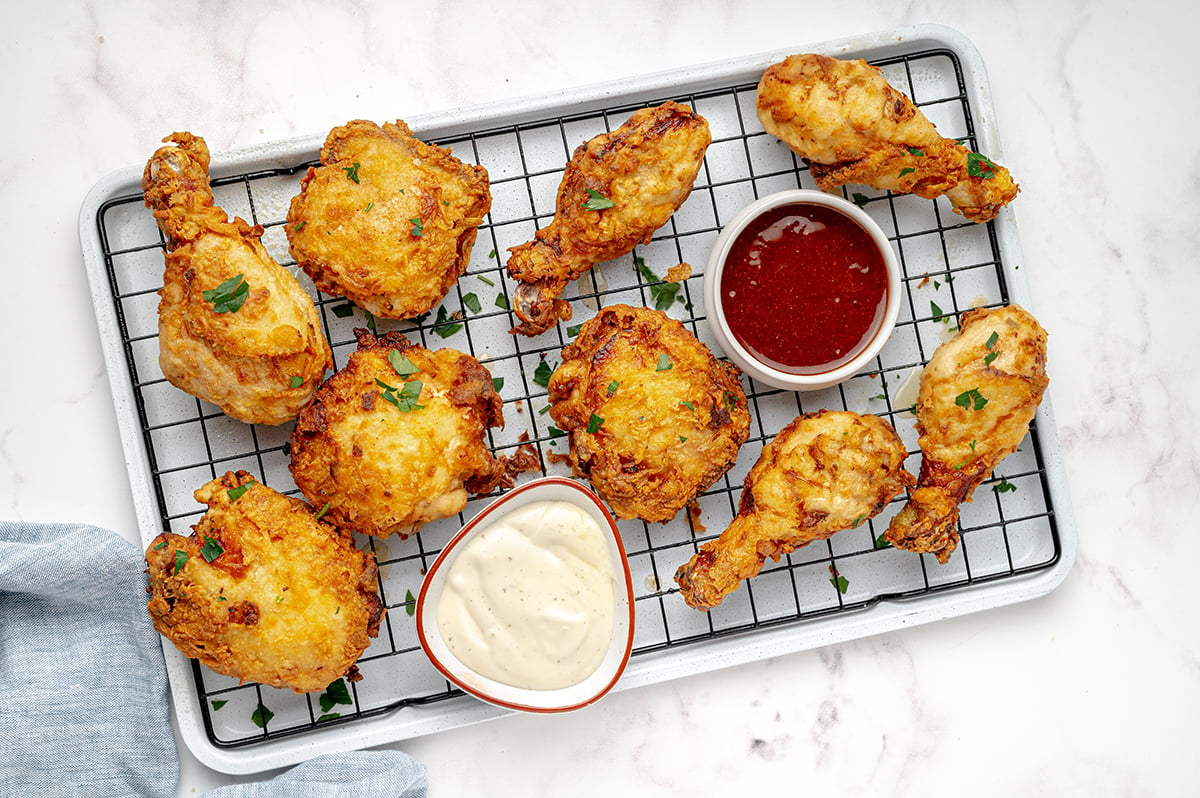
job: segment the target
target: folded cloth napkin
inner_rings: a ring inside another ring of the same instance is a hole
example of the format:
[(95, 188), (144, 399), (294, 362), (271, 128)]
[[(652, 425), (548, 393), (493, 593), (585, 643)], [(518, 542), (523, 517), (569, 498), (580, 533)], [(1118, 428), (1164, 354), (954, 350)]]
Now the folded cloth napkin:
[[(0, 796), (138, 796), (175, 796), (179, 777), (179, 759), (169, 718), (167, 679), (160, 641), (146, 611), (143, 551), (111, 531), (88, 525), (0, 522)], [(323, 755), (267, 781), (222, 787), (207, 794), (219, 798), (248, 798), (384, 796), (423, 798), (426, 794), (425, 768), (407, 755), (396, 750)]]

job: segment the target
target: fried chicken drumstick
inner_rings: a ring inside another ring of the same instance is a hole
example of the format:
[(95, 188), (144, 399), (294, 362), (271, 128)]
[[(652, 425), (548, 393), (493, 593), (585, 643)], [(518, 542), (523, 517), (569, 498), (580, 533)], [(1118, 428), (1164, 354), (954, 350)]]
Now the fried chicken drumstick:
[(737, 516), (719, 538), (704, 544), (688, 563), (679, 568), (674, 576), (688, 605), (705, 611), (717, 605), (744, 580), (759, 573), (767, 557), (778, 558), (810, 542), (827, 538), (840, 529), (856, 527), (875, 515), (915, 480), (903, 467), (908, 452), (892, 427), (880, 417), (843, 411), (822, 411), (797, 417), (767, 445), (744, 481)]
[(171, 135), (148, 161), (143, 177), (144, 198), (167, 239), (164, 280), (159, 309), (160, 366), (165, 378), (181, 390), (219, 406), (226, 414), (243, 422), (276, 425), (294, 419), (316, 390), (326, 369), (334, 365), (313, 301), (290, 273), (273, 260), (260, 241), (264, 229), (228, 215), (215, 205), (208, 174), (209, 152), (203, 139), (182, 131)]
[(847, 61), (814, 54), (793, 55), (765, 70), (758, 86), (757, 115), (767, 132), (777, 137), (807, 163), (820, 190), (829, 191), (851, 182), (932, 199), (944, 194), (956, 212), (977, 223), (991, 220), (1020, 190), (1007, 169), (951, 139), (943, 138), (932, 124), (906, 96), (889, 85), (879, 70), (862, 60)]
[(917, 552), (935, 554), (939, 562), (946, 563), (959, 543), (957, 524), (960, 502), (969, 501), (974, 490), (1024, 438), (1048, 384), (1046, 369), (1046, 332), (1031, 314), (1015, 304), (994, 309), (973, 309), (960, 314), (958, 335), (937, 348), (921, 376), (916, 413), (923, 459), (917, 484), (904, 508), (891, 521), (885, 537), (893, 546)]
[(514, 295), (514, 309), (521, 322), (512, 332), (526, 335), (537, 335), (572, 314), (569, 304), (557, 298), (567, 284), (595, 265), (628, 253), (639, 243), (646, 243), (688, 197), (711, 139), (707, 121), (689, 108), (673, 101), (638, 111), (615, 131), (594, 137), (578, 147), (567, 165), (557, 193), (555, 218), (548, 226), (537, 231), (532, 241), (509, 249), (508, 275), (521, 282)]

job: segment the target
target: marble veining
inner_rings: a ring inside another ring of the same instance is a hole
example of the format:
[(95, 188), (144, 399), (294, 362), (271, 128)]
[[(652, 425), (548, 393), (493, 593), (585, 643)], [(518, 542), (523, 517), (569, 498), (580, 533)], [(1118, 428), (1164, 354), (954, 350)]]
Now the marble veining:
[[(0, 98), (9, 115), (0, 130), (0, 262), (7, 294), (0, 320), (0, 513), (11, 519), (86, 521), (138, 538), (121, 449), (76, 234), (78, 208), (93, 183), (116, 169), (141, 164), (163, 136), (182, 128), (204, 135), (214, 151), (315, 133), (357, 116), (380, 121), (923, 22), (954, 26), (977, 45), (987, 65), (1006, 161), (1023, 187), (1014, 207), (1033, 308), (1050, 333), (1051, 392), (1081, 541), (1076, 566), (1060, 589), (1037, 601), (613, 694), (598, 705), (566, 716), (506, 718), (398, 744), (430, 767), (431, 795), (694, 796), (722, 791), (854, 795), (1188, 795), (1200, 786), (1200, 638), (1192, 534), (1200, 504), (1199, 371), (1189, 365), (1200, 276), (1200, 150), (1192, 133), (1200, 126), (1200, 74), (1193, 62), (1200, 9), (1170, 0), (970, 3), (936, 0), (882, 5), (856, 0), (823, 6), (763, 0), (713, 0), (686, 5), (618, 0), (604, 4), (315, 2), (280, 0), (270, 5), (70, 1), (57, 4), (7, 4)], [(242, 780), (205, 769), (184, 750), (181, 797)]]

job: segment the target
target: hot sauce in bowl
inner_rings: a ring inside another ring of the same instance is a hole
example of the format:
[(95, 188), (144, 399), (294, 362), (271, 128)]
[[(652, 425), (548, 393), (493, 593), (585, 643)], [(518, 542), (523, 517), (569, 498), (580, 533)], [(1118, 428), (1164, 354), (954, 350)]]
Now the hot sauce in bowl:
[(870, 217), (846, 200), (819, 192), (799, 190), (772, 195), (748, 206), (722, 231), (706, 269), (704, 295), (710, 326), (726, 354), (751, 376), (774, 386), (798, 390), (816, 390), (838, 383), (862, 369), (876, 355), (890, 333), (899, 309), (899, 270), (887, 239)]

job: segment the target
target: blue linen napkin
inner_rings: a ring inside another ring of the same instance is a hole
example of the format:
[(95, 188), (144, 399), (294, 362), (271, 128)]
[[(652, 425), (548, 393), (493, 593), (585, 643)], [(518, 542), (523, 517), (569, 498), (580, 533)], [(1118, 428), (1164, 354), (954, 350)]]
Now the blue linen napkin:
[[(138, 798), (176, 795), (180, 764), (169, 719), (167, 679), (160, 641), (147, 613), (143, 551), (113, 532), (93, 526), (0, 521), (0, 796), (134, 796)], [(223, 787), (206, 794), (215, 798), (335, 798), (367, 795), (424, 798), (427, 787), (424, 767), (400, 751), (375, 751), (324, 755), (264, 782)]]

